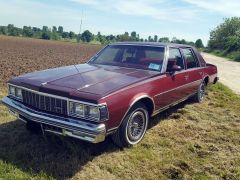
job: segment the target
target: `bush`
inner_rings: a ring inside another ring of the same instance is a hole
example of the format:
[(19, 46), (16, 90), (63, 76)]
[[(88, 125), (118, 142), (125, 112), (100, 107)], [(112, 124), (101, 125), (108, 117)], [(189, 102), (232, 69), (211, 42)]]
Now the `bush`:
[(234, 51), (236, 52), (233, 52), (228, 56), (235, 61), (240, 62), (240, 51)]

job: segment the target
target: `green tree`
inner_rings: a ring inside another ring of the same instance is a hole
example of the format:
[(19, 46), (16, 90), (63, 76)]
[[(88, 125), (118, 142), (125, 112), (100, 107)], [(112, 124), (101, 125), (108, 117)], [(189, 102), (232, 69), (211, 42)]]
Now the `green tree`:
[(41, 38), (41, 39), (50, 40), (51, 37), (49, 32), (43, 32)]
[(7, 35), (8, 31), (6, 26), (0, 26), (0, 34), (5, 35)]
[(137, 35), (136, 31), (132, 31), (134, 32), (131, 32), (131, 39), (132, 41), (136, 41), (137, 39)]
[(63, 27), (61, 25), (60, 27), (59, 25), (57, 33), (58, 32), (61, 36), (63, 32)]
[(151, 36), (148, 37), (148, 42), (153, 42), (153, 40)]
[(209, 48), (212, 49), (224, 50), (228, 52), (228, 53), (234, 51), (239, 50), (238, 47), (239, 46), (238, 44), (240, 36), (240, 17), (231, 17), (233, 18), (228, 18), (224, 19), (224, 22), (218, 26), (212, 31), (210, 33), (210, 39), (208, 45)]
[(33, 37), (33, 32), (31, 27), (29, 26), (30, 27), (26, 26), (23, 26), (22, 35), (26, 37)]
[(63, 32), (62, 34), (62, 38), (69, 38), (69, 33), (67, 32)]
[(204, 46), (201, 39), (197, 39), (195, 43), (195, 47), (198, 48), (203, 48)]
[(60, 40), (60, 37), (58, 33), (56, 32), (52, 32), (51, 35), (51, 39), (54, 40)]
[(21, 33), (21, 29), (19, 28), (14, 27), (14, 25), (13, 24), (9, 24), (7, 27), (7, 29), (8, 35), (13, 36), (19, 36)]
[(71, 39), (75, 38), (75, 33), (72, 31), (70, 31), (69, 34), (69, 38)]
[(159, 42), (167, 43), (171, 42), (170, 41), (168, 37), (161, 37), (160, 39), (159, 37)]
[(93, 35), (89, 30), (85, 30), (82, 34), (81, 36), (81, 40), (84, 42), (88, 42), (92, 41), (94, 36)]
[(43, 26), (42, 29), (43, 32), (45, 32), (49, 31), (48, 26)]
[(154, 37), (154, 42), (157, 42), (158, 40), (158, 36), (156, 34)]
[(57, 32), (57, 27), (55, 26), (52, 27), (52, 32)]

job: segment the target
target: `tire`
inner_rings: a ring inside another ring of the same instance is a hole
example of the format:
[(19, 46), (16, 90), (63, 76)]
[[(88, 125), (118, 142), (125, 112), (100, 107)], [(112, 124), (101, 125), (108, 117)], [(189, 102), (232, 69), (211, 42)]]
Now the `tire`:
[(120, 147), (129, 147), (134, 145), (140, 142), (143, 138), (146, 132), (148, 125), (149, 118), (149, 114), (145, 105), (141, 103), (138, 103), (132, 107), (125, 118), (124, 119), (122, 123), (116, 132), (111, 136), (114, 143)]
[(202, 102), (206, 93), (206, 85), (205, 81), (202, 81), (198, 88), (197, 92), (193, 97), (194, 102), (200, 103), (201, 102)]
[(40, 124), (32, 121), (28, 121), (26, 124), (26, 129), (33, 134), (41, 134), (42, 132)]

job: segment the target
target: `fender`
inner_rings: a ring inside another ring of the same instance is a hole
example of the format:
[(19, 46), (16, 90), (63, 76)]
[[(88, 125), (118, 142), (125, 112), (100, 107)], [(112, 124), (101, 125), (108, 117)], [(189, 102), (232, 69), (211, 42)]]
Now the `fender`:
[(153, 105), (153, 113), (155, 110), (155, 105), (154, 101), (152, 97), (146, 94), (138, 94), (134, 96), (129, 102), (128, 108), (120, 122), (118, 126), (110, 129), (108, 130), (108, 134), (109, 134), (113, 132), (120, 127), (123, 121), (127, 115), (130, 110), (134, 105), (135, 104), (139, 101), (146, 98), (150, 100), (151, 100), (151, 101)]

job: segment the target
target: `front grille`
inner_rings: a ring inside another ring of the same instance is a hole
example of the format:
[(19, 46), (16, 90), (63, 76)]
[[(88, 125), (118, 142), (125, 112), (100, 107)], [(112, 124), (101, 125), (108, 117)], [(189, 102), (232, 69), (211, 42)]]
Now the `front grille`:
[(23, 102), (26, 105), (39, 110), (42, 111), (50, 112), (56, 114), (67, 115), (67, 100), (57, 98), (45, 95), (42, 95), (42, 94), (29, 91), (25, 90), (22, 90)]

